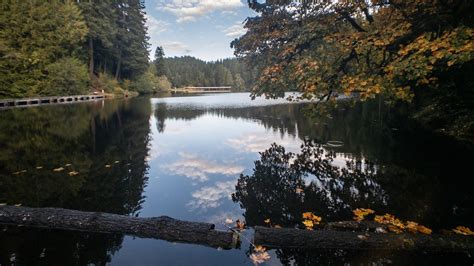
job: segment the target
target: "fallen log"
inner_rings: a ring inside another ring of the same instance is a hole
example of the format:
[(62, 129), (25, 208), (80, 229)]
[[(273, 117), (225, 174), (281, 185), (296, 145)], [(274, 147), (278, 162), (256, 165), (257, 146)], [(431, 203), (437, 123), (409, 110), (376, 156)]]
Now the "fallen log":
[(328, 230), (324, 229), (320, 230), (312, 230), (281, 228), (272, 228), (257, 226), (255, 229), (254, 244), (273, 248), (290, 248), (313, 249), (344, 249), (348, 250), (369, 249), (378, 249), (401, 250), (421, 250), (431, 252), (457, 252), (474, 251), (474, 237), (470, 236), (452, 235), (447, 236), (443, 235), (429, 235), (405, 233), (398, 234), (392, 233), (358, 232), (348, 231)]
[(92, 232), (101, 233), (117, 233), (131, 235), (143, 238), (155, 238), (175, 242), (179, 242), (197, 244), (228, 249), (234, 247), (234, 237), (232, 232), (214, 230), (214, 225), (209, 223), (191, 222), (178, 220), (165, 216), (149, 218), (141, 218), (107, 213), (93, 212), (88, 212), (57, 208), (34, 208), (10, 206), (0, 206), (0, 224), (11, 225), (16, 225), (41, 228)]

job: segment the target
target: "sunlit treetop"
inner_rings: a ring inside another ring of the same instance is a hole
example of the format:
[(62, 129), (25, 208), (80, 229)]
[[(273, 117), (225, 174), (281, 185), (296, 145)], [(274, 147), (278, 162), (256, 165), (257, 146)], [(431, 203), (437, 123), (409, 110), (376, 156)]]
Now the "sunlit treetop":
[(303, 98), (316, 99), (330, 99), (335, 93), (356, 94), (363, 99), (371, 98), (381, 93), (389, 99), (399, 99), (410, 102), (416, 93), (415, 88), (446, 88), (443, 77), (455, 70), (468, 66), (472, 62), (474, 55), (472, 10), (473, 12), (474, 2), (467, 0), (415, 0), (411, 1), (397, 0), (345, 0), (333, 1), (325, 0), (303, 1), (268, 1), (264, 3), (254, 0), (248, 0), (249, 6), (260, 15), (247, 19), (245, 25), (248, 30), (246, 34), (232, 43), (236, 56), (246, 58), (248, 62), (262, 66), (262, 73), (253, 91), (254, 95), (266, 95), (270, 97), (282, 97), (284, 90), (295, 89), (303, 93)]

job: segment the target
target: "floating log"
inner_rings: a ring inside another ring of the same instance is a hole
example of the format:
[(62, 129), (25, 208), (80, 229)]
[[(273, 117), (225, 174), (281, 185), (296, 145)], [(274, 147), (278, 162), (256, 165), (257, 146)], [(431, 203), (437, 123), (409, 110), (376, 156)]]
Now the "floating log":
[(107, 213), (95, 212), (88, 212), (57, 208), (34, 208), (10, 206), (0, 206), (0, 224), (13, 225), (17, 225), (41, 228), (93, 232), (100, 233), (115, 233), (131, 235), (143, 238), (153, 238), (176, 242), (198, 244), (212, 247), (228, 249), (234, 246), (234, 240), (233, 233), (229, 232), (214, 230), (214, 224), (197, 222), (181, 221), (165, 216), (149, 218), (141, 218)]
[(474, 251), (474, 237), (470, 236), (454, 235), (429, 235), (405, 233), (398, 234), (392, 233), (358, 232), (348, 231), (328, 230), (324, 229), (320, 230), (312, 230), (281, 228), (272, 228), (257, 226), (255, 229), (254, 244), (261, 245), (271, 248), (290, 248), (313, 249), (344, 249), (348, 250), (371, 249), (404, 250), (408, 251), (413, 250), (421, 250), (431, 252), (457, 252)]

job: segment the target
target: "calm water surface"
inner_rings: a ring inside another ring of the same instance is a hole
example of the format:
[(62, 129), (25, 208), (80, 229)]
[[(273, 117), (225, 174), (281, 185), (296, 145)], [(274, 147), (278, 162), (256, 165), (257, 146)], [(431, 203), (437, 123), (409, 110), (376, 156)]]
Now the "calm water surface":
[[(381, 213), (390, 212), (404, 220), (415, 220), (436, 230), (463, 225), (473, 226), (473, 195), (468, 185), (471, 176), (472, 150), (454, 142), (431, 135), (402, 119), (377, 103), (368, 103), (340, 109), (322, 117), (311, 120), (302, 115), (307, 104), (293, 104), (280, 100), (250, 100), (247, 93), (234, 93), (181, 97), (142, 98), (5, 110), (0, 112), (0, 202), (35, 207), (57, 207), (151, 217), (165, 215), (184, 220), (213, 222), (222, 230), (226, 218), (246, 220), (249, 225), (262, 225), (267, 218), (280, 225), (292, 227), (299, 223), (302, 211), (313, 211), (327, 220), (352, 219), (351, 210), (360, 207), (370, 207)], [(244, 239), (239, 249), (221, 250), (196, 245), (171, 243), (159, 240), (134, 238), (129, 236), (80, 233), (11, 227), (0, 227), (0, 264), (69, 265), (101, 264), (124, 265), (253, 265), (248, 256), (249, 245)], [(273, 142), (297, 154), (305, 139), (317, 140), (330, 156), (337, 173), (341, 169), (349, 169), (350, 173), (337, 179), (327, 177), (332, 173), (302, 175), (304, 195), (270, 180), (296, 182), (294, 177), (280, 176), (262, 177), (261, 172), (254, 172), (254, 163)], [(386, 252), (314, 251), (286, 250), (271, 250), (269, 265), (287, 263), (308, 264), (375, 263), (390, 264), (454, 262), (458, 264), (473, 264), (469, 254), (437, 255)], [(257, 180), (252, 187), (242, 185), (246, 175)], [(52, 169), (65, 166), (65, 171), (54, 173)], [(68, 171), (77, 171), (80, 175), (70, 176)], [(252, 229), (243, 234), (251, 239)]]

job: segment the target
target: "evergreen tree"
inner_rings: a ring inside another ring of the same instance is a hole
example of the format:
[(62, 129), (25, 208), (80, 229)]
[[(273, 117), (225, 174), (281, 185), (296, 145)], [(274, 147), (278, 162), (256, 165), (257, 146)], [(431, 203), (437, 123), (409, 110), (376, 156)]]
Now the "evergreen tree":
[(158, 46), (155, 51), (154, 58), (154, 62), (156, 70), (156, 75), (159, 76), (163, 76), (165, 75), (165, 71), (164, 56), (165, 55), (162, 47), (160, 46)]

